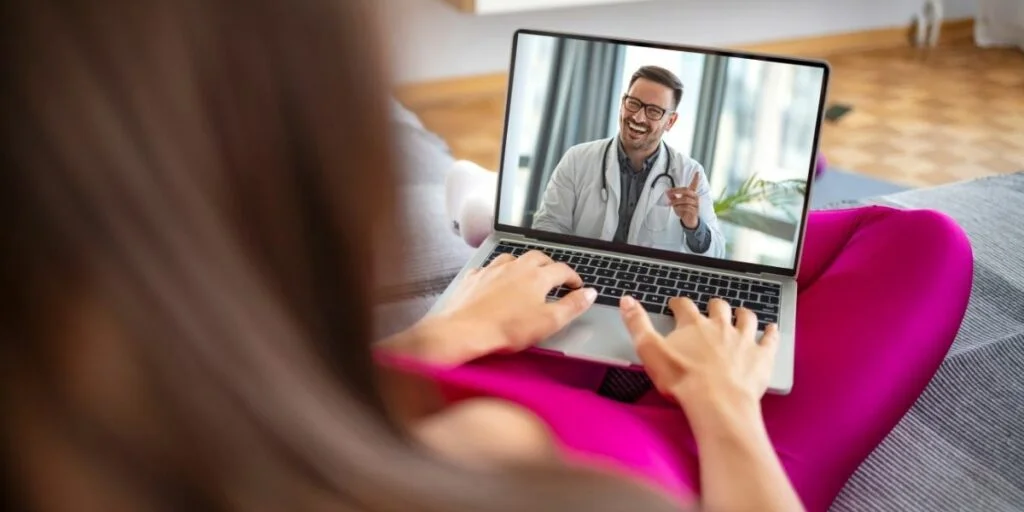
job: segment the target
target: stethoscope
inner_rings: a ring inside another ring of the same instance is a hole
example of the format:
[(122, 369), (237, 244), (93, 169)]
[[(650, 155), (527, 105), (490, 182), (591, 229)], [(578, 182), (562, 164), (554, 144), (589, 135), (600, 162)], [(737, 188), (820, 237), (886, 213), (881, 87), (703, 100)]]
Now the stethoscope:
[[(610, 152), (617, 139), (614, 138), (607, 143), (604, 153), (604, 158), (602, 162), (601, 177), (602, 181), (601, 196), (602, 200), (607, 202), (608, 198), (607, 185), (607, 178), (606, 174), (608, 162), (610, 156)], [(651, 182), (651, 189), (653, 190), (658, 181), (663, 178), (667, 178), (670, 182), (671, 188), (676, 188), (676, 182), (674, 178), (670, 173), (672, 166), (672, 158), (671, 153), (664, 142), (661, 142), (667, 159), (665, 171), (657, 175)]]

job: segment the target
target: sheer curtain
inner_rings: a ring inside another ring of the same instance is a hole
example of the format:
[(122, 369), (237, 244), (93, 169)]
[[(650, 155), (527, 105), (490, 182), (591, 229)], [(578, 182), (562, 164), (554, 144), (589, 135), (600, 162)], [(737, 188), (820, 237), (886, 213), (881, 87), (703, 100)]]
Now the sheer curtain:
[(617, 78), (621, 75), (622, 59), (624, 46), (610, 43), (570, 39), (560, 39), (555, 45), (543, 111), (531, 167), (523, 225), (530, 225), (552, 172), (567, 150), (577, 144), (610, 137), (607, 120), (619, 103), (614, 95), (617, 89)]
[(999, 46), (1015, 46), (1024, 50), (1024, 0), (978, 0), (978, 11), (975, 28), (975, 39), (977, 44), (982, 47)]

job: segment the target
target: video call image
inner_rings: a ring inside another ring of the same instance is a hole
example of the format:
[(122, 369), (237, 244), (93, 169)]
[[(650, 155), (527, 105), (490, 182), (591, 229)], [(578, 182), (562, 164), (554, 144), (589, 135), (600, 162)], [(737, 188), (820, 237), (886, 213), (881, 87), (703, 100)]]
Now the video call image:
[(813, 66), (542, 35), (519, 33), (509, 102), (498, 220), (501, 224), (782, 268), (794, 267), (820, 108), (825, 70)]

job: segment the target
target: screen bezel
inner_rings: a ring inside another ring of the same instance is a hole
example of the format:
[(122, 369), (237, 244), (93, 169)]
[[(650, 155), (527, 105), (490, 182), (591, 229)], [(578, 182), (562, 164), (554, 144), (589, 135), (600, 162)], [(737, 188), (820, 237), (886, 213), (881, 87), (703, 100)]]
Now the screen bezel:
[[(529, 29), (517, 29), (513, 36), (505, 105), (504, 124), (495, 203), (494, 231), (515, 234), (538, 240), (663, 260), (683, 264), (696, 265), (749, 274), (766, 274), (795, 277), (801, 262), (815, 174), (831, 69), (828, 63), (822, 60), (765, 54), (745, 51), (674, 44), (623, 38)], [(557, 233), (500, 223), (502, 185), (509, 136), (510, 106), (512, 100), (519, 39), (520, 35), (532, 35), (573, 39), (604, 43), (628, 45), (659, 49), (698, 53), (728, 57), (736, 57), (820, 68), (823, 72), (811, 158), (807, 175), (805, 198), (801, 216), (792, 268), (781, 267), (722, 259), (687, 253), (642, 247), (629, 244)]]

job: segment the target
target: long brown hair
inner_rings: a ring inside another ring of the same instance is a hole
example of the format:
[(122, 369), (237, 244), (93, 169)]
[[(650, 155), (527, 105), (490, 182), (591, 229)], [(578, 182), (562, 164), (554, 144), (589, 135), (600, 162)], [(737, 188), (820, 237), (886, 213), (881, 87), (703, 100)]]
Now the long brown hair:
[[(381, 394), (370, 348), (375, 276), (395, 271), (378, 250), (397, 229), (396, 180), (388, 130), (388, 85), (371, 2), (347, 0), (246, 1), (238, 0), (16, 0), (4, 2), (0, 88), (2, 130), (0, 184), (0, 345), (5, 384), (2, 394), (6, 498), (41, 508), (88, 508), (88, 502), (67, 502), (59, 489), (94, 483), (102, 501), (136, 509), (365, 510), (372, 511), (669, 510), (665, 499), (624, 479), (554, 466), (475, 472), (441, 460), (416, 444), (389, 414)], [(88, 477), (34, 466), (22, 456), (43, 429), (82, 462)], [(40, 488), (40, 474), (57, 474)]]

